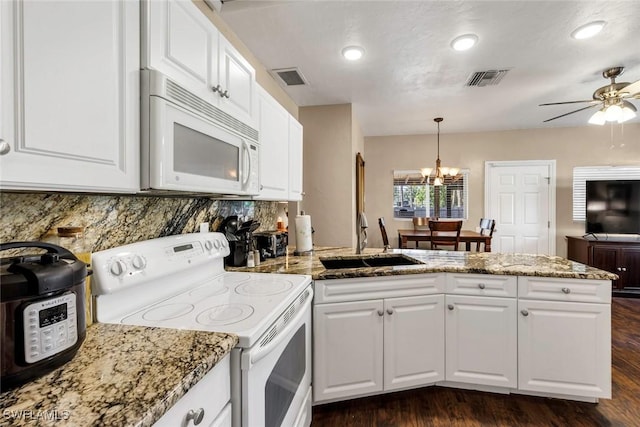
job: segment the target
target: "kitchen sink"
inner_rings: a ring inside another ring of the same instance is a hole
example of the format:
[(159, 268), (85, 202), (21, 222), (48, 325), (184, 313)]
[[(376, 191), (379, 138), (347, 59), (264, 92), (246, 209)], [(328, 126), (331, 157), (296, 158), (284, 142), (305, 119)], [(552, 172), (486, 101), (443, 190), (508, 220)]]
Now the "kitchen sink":
[(402, 255), (393, 255), (389, 256), (364, 256), (342, 257), (321, 257), (320, 260), (326, 269), (362, 268), (375, 267), (411, 265), (420, 264), (422, 263), (420, 262)]

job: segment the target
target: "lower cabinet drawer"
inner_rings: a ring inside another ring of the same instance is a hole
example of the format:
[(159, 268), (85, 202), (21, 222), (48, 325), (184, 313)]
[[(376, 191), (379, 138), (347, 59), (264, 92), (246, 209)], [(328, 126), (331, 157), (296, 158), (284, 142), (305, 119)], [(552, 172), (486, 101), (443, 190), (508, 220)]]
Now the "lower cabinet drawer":
[(550, 300), (572, 302), (611, 303), (611, 281), (605, 280), (567, 279), (543, 277), (534, 277), (520, 276), (518, 279), (518, 298), (523, 299)]
[(517, 276), (477, 274), (467, 274), (447, 273), (446, 282), (446, 294), (480, 296), (503, 297), (516, 297), (517, 293)]
[(222, 424), (212, 424), (216, 426), (225, 426), (224, 416), (217, 418), (230, 401), (230, 358), (228, 354), (208, 373), (196, 384), (173, 406), (155, 423), (153, 427), (171, 427), (192, 425), (202, 417), (198, 425), (209, 426), (216, 421)]

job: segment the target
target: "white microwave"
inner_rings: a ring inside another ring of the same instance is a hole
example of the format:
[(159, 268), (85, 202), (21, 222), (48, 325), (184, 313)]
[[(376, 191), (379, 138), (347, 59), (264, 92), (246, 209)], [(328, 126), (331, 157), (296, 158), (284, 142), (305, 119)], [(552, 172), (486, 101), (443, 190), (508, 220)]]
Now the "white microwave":
[(141, 70), (141, 189), (145, 192), (172, 191), (205, 193), (220, 195), (250, 196), (259, 194), (260, 187), (258, 131), (190, 92), (155, 70)]

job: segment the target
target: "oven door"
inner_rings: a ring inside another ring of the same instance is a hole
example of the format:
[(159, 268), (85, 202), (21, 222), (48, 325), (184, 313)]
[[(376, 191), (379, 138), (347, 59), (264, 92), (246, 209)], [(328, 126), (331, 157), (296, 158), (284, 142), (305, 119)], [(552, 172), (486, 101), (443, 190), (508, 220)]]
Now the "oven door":
[[(282, 330), (267, 343), (263, 344), (264, 339), (250, 349), (243, 351), (241, 364), (242, 368), (242, 427), (257, 426), (271, 427), (288, 426), (304, 427), (310, 425), (311, 351), (311, 315), (312, 287), (304, 291), (309, 293), (306, 300)], [(265, 336), (270, 336), (268, 331)]]
[[(251, 181), (256, 179), (258, 170), (258, 145), (237, 135), (190, 111), (156, 96), (149, 96), (149, 154), (143, 154), (143, 178), (148, 172), (148, 189), (190, 191), (223, 194), (249, 195), (257, 192), (258, 183)], [(149, 159), (147, 167), (145, 157)], [(147, 187), (144, 181), (142, 187)]]

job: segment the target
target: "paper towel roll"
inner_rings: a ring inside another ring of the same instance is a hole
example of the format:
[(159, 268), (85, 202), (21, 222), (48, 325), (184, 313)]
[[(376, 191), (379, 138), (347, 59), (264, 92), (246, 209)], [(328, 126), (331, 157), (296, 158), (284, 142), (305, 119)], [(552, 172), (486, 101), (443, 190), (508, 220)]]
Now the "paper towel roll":
[(312, 250), (312, 232), (310, 216), (308, 215), (299, 215), (295, 217), (296, 233), (296, 252), (306, 252)]

